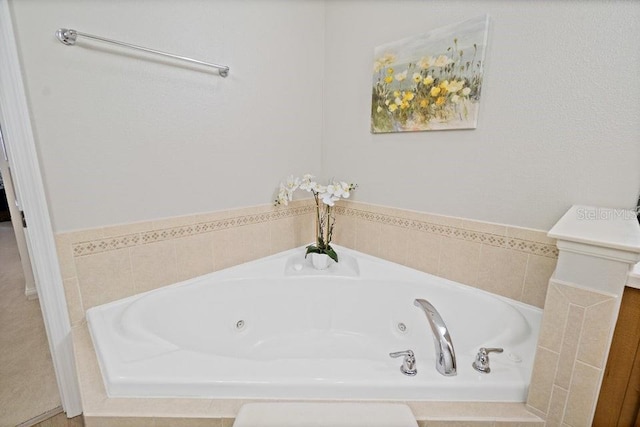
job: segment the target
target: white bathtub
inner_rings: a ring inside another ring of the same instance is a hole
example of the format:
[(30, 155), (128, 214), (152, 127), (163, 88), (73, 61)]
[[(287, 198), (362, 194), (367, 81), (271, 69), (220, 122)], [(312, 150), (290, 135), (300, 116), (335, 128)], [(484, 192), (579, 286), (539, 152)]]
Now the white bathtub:
[[(170, 397), (421, 400), (522, 402), (526, 400), (541, 317), (540, 309), (347, 249), (338, 248), (342, 261), (323, 272), (313, 270), (303, 254), (303, 249), (296, 249), (90, 309), (87, 318), (108, 395), (112, 397)], [(445, 377), (436, 371), (432, 332), (424, 312), (413, 304), (415, 298), (427, 299), (436, 307), (448, 327), (457, 357), (457, 376)], [(471, 367), (479, 347), (503, 347), (505, 352), (491, 355), (491, 374), (479, 373)], [(388, 353), (408, 349), (414, 350), (418, 373), (413, 378), (400, 373), (401, 359), (391, 359)]]

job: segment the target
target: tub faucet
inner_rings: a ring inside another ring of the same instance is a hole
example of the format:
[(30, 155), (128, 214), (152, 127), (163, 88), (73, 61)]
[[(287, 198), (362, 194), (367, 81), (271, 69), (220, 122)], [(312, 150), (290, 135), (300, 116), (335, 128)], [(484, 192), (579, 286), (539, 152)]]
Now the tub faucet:
[(432, 330), (436, 356), (436, 368), (438, 372), (445, 376), (454, 376), (457, 374), (456, 365), (456, 359), (453, 344), (447, 328), (442, 318), (434, 306), (424, 299), (415, 299), (413, 304), (423, 310), (428, 320)]

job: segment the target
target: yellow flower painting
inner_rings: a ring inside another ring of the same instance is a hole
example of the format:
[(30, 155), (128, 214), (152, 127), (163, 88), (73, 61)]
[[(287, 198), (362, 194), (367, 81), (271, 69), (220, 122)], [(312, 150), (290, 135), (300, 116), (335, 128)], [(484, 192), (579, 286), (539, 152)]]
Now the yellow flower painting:
[(488, 15), (432, 30), (426, 33), (375, 47), (374, 56), (371, 117), (371, 133), (382, 133), (476, 128), (483, 77), (484, 61), (488, 30)]

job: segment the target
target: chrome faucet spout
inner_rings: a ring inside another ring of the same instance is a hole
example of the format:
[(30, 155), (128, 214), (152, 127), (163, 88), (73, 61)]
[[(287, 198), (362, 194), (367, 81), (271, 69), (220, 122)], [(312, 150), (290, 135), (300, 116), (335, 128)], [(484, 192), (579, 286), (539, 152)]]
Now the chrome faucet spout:
[(431, 303), (424, 299), (415, 299), (413, 304), (423, 310), (428, 320), (432, 330), (436, 356), (436, 368), (438, 372), (445, 376), (453, 376), (457, 374), (456, 361), (455, 353), (452, 341), (447, 328), (442, 318), (436, 309)]

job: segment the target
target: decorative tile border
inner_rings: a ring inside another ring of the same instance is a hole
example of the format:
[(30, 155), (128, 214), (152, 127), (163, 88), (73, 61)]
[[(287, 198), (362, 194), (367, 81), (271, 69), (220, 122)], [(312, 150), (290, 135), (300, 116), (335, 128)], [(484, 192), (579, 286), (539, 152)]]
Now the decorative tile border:
[(341, 206), (336, 206), (335, 210), (337, 214), (373, 222), (400, 227), (416, 231), (420, 231), (463, 240), (487, 244), (492, 246), (515, 250), (526, 253), (552, 258), (558, 258), (558, 248), (552, 244), (520, 239), (491, 233), (469, 230), (462, 228), (437, 224), (394, 216)]
[(280, 219), (308, 214), (314, 212), (315, 205), (307, 205), (298, 207), (282, 208), (277, 208), (270, 212), (226, 218), (218, 220), (176, 227), (154, 230), (108, 238), (79, 242), (72, 245), (74, 257), (84, 256), (113, 250), (136, 246), (161, 241), (180, 238), (209, 232), (267, 222)]

